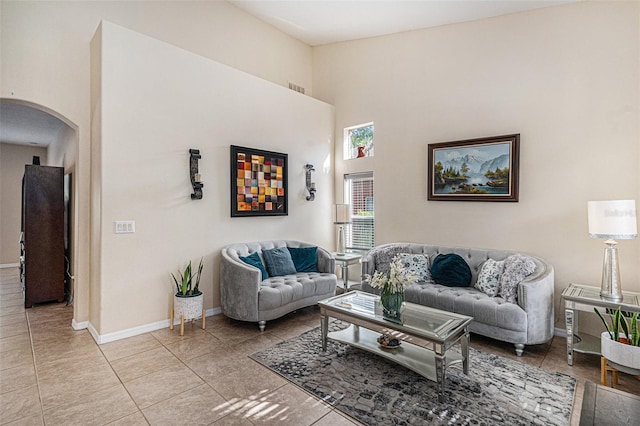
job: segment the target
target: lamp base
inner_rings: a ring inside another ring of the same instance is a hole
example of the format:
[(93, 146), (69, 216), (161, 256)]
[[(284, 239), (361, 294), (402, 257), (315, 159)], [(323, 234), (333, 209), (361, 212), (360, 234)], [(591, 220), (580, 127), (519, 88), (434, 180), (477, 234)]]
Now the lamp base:
[(604, 256), (601, 289), (600, 296), (608, 301), (619, 302), (623, 300), (620, 277), (618, 254), (618, 250), (615, 246), (617, 243), (613, 240), (606, 240), (605, 243), (606, 246)]
[(342, 255), (346, 254), (345, 253), (345, 243), (344, 230), (342, 225), (339, 226), (338, 245), (337, 250), (337, 254)]

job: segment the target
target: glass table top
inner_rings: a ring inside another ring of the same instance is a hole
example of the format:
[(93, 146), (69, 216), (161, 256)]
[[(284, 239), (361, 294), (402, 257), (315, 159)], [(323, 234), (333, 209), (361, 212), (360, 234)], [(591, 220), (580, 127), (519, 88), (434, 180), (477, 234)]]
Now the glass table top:
[(319, 302), (320, 306), (334, 311), (348, 313), (348, 315), (374, 321), (381, 324), (390, 323), (397, 328), (427, 337), (435, 337), (439, 339), (445, 339), (450, 333), (468, 325), (474, 319), (471, 317), (452, 313), (416, 304), (404, 302), (401, 317), (397, 320), (384, 317), (382, 313), (383, 309), (378, 296), (372, 294), (355, 291), (347, 293)]
[(566, 301), (587, 303), (602, 306), (616, 308), (620, 306), (622, 310), (628, 309), (626, 310), (636, 311), (640, 310), (640, 294), (638, 293), (623, 291), (623, 301), (617, 302), (608, 300), (600, 296), (600, 289), (601, 288), (571, 283), (562, 293), (562, 298), (566, 300)]
[(337, 253), (332, 253), (333, 258), (337, 260), (354, 260), (359, 259), (363, 256), (362, 255), (357, 253), (345, 253), (341, 254)]

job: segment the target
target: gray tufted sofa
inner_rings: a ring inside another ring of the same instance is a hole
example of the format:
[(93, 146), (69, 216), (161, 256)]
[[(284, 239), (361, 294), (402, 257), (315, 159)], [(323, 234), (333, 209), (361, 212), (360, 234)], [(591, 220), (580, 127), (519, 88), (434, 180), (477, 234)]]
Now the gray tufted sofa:
[(335, 295), (337, 280), (335, 273), (335, 261), (327, 251), (318, 246), (317, 253), (318, 260), (317, 267), (319, 272), (306, 272), (290, 275), (270, 277), (263, 281), (260, 269), (242, 262), (239, 258), (264, 250), (283, 247), (311, 247), (315, 245), (297, 241), (276, 240), (234, 244), (223, 247), (220, 274), (221, 309), (224, 315), (234, 319), (258, 323), (261, 331), (265, 329), (266, 321), (278, 318), (297, 309), (313, 305), (319, 301)]
[(530, 255), (536, 265), (535, 271), (518, 285), (517, 304), (508, 303), (499, 297), (490, 297), (473, 287), (477, 279), (482, 263), (489, 258), (496, 260), (503, 260), (516, 252), (467, 248), (458, 248), (409, 243), (392, 243), (375, 247), (363, 256), (362, 262), (363, 278), (362, 289), (367, 292), (378, 293), (378, 291), (367, 284), (365, 274), (373, 275), (383, 258), (388, 258), (389, 253), (399, 252), (427, 254), (432, 261), (438, 254), (456, 253), (466, 260), (472, 272), (472, 287), (448, 287), (432, 283), (420, 282), (405, 289), (405, 301), (474, 317), (474, 321), (468, 326), (471, 332), (514, 344), (517, 356), (521, 356), (525, 345), (539, 344), (547, 342), (553, 337), (554, 325), (554, 272), (552, 266), (539, 258)]

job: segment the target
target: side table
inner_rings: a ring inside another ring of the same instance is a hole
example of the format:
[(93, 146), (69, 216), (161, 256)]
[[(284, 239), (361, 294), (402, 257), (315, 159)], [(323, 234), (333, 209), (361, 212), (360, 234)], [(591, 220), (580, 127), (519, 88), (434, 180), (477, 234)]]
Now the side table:
[(360, 254), (352, 253), (346, 253), (342, 254), (336, 253), (332, 253), (332, 257), (336, 262), (340, 263), (342, 274), (343, 284), (345, 292), (349, 290), (348, 286), (348, 269), (350, 265), (359, 263), (362, 256)]
[(619, 302), (614, 302), (600, 297), (600, 287), (585, 286), (573, 283), (562, 292), (561, 298), (564, 300), (565, 310), (565, 319), (567, 347), (567, 361), (568, 365), (573, 365), (573, 352), (585, 353), (601, 355), (600, 342), (600, 337), (578, 333), (578, 320), (580, 311), (587, 312), (594, 314), (594, 307), (603, 313), (606, 313), (607, 309), (616, 310), (619, 306), (623, 312), (640, 312), (640, 294), (629, 292), (623, 292), (623, 300)]

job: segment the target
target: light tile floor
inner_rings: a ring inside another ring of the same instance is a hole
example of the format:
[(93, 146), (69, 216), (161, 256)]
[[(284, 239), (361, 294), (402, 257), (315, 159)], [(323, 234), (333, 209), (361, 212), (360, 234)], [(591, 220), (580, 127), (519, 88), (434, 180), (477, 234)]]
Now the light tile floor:
[[(62, 304), (47, 304), (24, 310), (17, 269), (0, 269), (0, 424), (31, 425), (197, 425), (260, 425), (279, 424), (327, 426), (354, 425), (353, 421), (250, 359), (248, 355), (320, 325), (317, 307), (302, 309), (279, 320), (269, 321), (265, 332), (261, 333), (256, 325), (231, 320), (221, 315), (207, 318), (206, 331), (190, 324), (181, 338), (177, 330), (165, 329), (101, 345), (96, 344), (87, 330), (75, 331), (71, 328), (72, 307)], [(565, 340), (556, 336), (549, 344), (527, 347), (523, 357), (517, 359), (511, 345), (473, 335), (471, 346), (539, 367), (572, 375), (578, 379), (572, 424), (578, 424), (585, 380), (600, 382), (599, 357), (579, 354), (573, 367), (566, 365)], [(621, 373), (619, 388), (640, 395), (640, 381)]]

